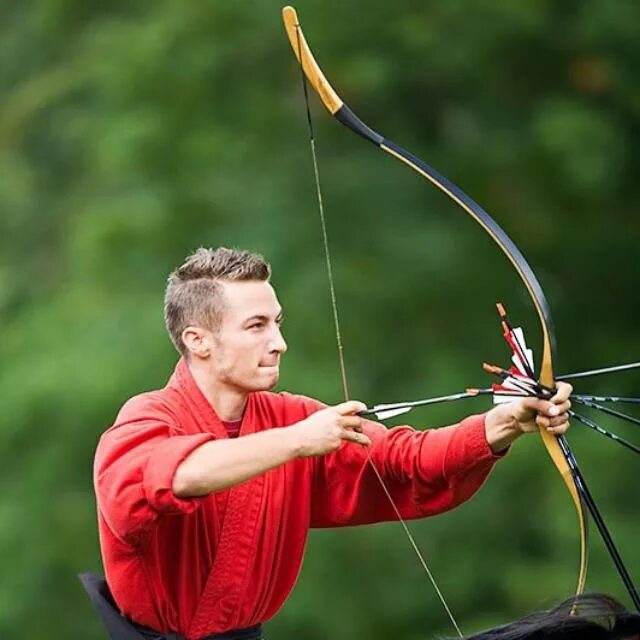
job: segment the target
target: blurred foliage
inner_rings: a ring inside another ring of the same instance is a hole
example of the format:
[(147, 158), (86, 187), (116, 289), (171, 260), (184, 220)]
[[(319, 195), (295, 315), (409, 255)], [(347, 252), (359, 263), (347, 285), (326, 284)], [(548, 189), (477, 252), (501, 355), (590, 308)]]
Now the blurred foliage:
[[(91, 479), (94, 444), (128, 396), (163, 385), (176, 359), (162, 325), (161, 301), (166, 274), (197, 246), (233, 245), (262, 251), (273, 264), (275, 284), (287, 313), (288, 352), (281, 387), (332, 402), (341, 398), (299, 74), (274, 3), (37, 0), (4, 3), (0, 28), (0, 171), (1, 467), (0, 526), (0, 638), (104, 638), (104, 634), (81, 589), (75, 573), (100, 567)], [(549, 297), (558, 333), (561, 372), (638, 359), (639, 230), (637, 145), (640, 109), (640, 5), (632, 0), (569, 2), (470, 1), (385, 3), (300, 1), (298, 8), (309, 42), (334, 86), (364, 120), (440, 169), (488, 209), (528, 256)], [(501, 299), (537, 346), (540, 332), (525, 290), (490, 238), (447, 198), (334, 123), (314, 99), (321, 170), (352, 393), (368, 402), (412, 398), (489, 384), (478, 364), (507, 361), (493, 304)], [(537, 440), (517, 445), (475, 500), (451, 514), (414, 524), (413, 531), (465, 631), (505, 621), (568, 596), (575, 584), (578, 544), (575, 516), (565, 490)], [(313, 532), (299, 586), (269, 628), (271, 638), (428, 638), (453, 633), (397, 523), (359, 529)], [(632, 572), (640, 581), (636, 469), (631, 454), (576, 426), (570, 438)], [(592, 535), (589, 587), (626, 597), (599, 540)], [(417, 411), (412, 420), (423, 428), (451, 422), (487, 406), (479, 402)], [(581, 383), (581, 390), (637, 394), (638, 373)]]

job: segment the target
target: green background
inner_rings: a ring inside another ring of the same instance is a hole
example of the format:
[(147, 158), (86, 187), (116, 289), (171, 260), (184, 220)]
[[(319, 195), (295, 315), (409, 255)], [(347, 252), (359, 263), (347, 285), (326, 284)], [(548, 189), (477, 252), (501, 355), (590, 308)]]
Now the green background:
[[(75, 574), (100, 567), (90, 467), (96, 442), (129, 395), (164, 385), (176, 359), (162, 322), (162, 295), (167, 274), (198, 246), (238, 246), (262, 252), (273, 264), (273, 280), (287, 315), (285, 334), (289, 344), (280, 387), (334, 403), (342, 399), (300, 79), (281, 21), (279, 4), (271, 2), (109, 2), (41, 0), (2, 4), (0, 100), (0, 456), (0, 638), (104, 638)], [(302, 1), (296, 8), (321, 65), (343, 98), (367, 123), (438, 168), (490, 211), (529, 259), (549, 299), (558, 334), (559, 373), (638, 359), (638, 140), (640, 105), (640, 4), (631, 0), (582, 2), (467, 0), (392, 3)], [(440, 192), (333, 121), (313, 98), (320, 164), (351, 394), (369, 403), (450, 393), (492, 382), (480, 368), (483, 361), (508, 364), (494, 305), (500, 299), (537, 349), (541, 338), (533, 308), (513, 269), (482, 229)], [(518, 444), (475, 499), (453, 513), (412, 525), (412, 530), (464, 631), (504, 622), (570, 595), (577, 577), (578, 539), (576, 519), (567, 492), (536, 437)], [(313, 532), (300, 581), (284, 609), (267, 627), (271, 638), (427, 638), (454, 634), (398, 523), (358, 529)], [(639, 579), (637, 461), (631, 453), (576, 425), (569, 438), (632, 573)], [(591, 537), (589, 588), (627, 598), (596, 534)], [(489, 407), (481, 400), (416, 411), (410, 419), (419, 429), (446, 424)], [(640, 373), (584, 381), (580, 390), (635, 394)], [(638, 442), (638, 428), (604, 420), (603, 424)]]

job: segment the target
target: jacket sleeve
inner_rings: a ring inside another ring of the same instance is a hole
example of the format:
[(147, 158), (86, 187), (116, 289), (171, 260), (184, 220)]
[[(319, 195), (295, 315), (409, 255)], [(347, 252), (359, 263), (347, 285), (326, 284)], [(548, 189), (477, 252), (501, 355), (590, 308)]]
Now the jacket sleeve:
[(185, 435), (168, 411), (155, 401), (139, 396), (129, 401), (122, 409), (114, 426), (104, 433), (98, 445), (94, 468), (94, 481), (99, 511), (115, 535), (123, 541), (135, 544), (153, 525), (161, 514), (188, 514), (196, 510), (204, 498), (200, 497), (180, 499), (172, 491), (173, 478), (180, 463), (195, 449), (213, 438), (212, 434), (205, 433)]
[[(371, 460), (383, 479), (403, 519), (415, 519), (447, 511), (470, 499), (484, 482), (495, 463), (501, 456), (493, 454), (486, 441), (483, 415), (469, 417), (456, 425), (424, 431), (419, 431), (407, 426), (389, 429), (375, 422), (367, 422), (364, 431), (373, 440), (369, 450)], [(312, 527), (334, 527), (397, 520), (397, 514), (368, 460), (367, 449), (354, 443), (345, 443), (338, 451), (315, 460), (312, 517)]]

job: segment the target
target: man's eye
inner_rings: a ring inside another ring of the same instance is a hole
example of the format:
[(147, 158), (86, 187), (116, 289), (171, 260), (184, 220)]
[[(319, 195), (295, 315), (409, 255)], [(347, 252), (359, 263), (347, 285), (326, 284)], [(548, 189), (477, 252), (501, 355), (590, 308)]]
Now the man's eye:
[(257, 323), (249, 325), (248, 329), (255, 329), (260, 328), (264, 325), (261, 323)]

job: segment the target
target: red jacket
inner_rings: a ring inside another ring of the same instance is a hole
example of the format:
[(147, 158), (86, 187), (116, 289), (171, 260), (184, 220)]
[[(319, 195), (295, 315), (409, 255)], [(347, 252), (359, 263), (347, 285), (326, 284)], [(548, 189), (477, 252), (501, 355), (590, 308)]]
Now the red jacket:
[[(309, 527), (334, 527), (397, 520), (396, 515), (367, 461), (365, 448), (346, 442), (338, 451), (322, 457), (297, 459), (232, 488), (202, 497), (180, 499), (171, 492), (175, 470), (188, 454), (207, 441), (227, 437), (226, 430), (193, 379), (184, 360), (180, 361), (166, 388), (132, 397), (123, 407), (113, 427), (104, 433), (97, 448), (94, 479), (97, 498), (100, 541), (107, 580), (121, 611), (136, 622), (160, 631), (176, 631), (190, 640), (218, 632), (263, 623), (278, 611), (292, 589), (300, 568)], [(472, 416), (456, 426), (422, 432), (405, 426), (391, 429), (369, 421), (364, 428), (373, 442), (370, 453), (404, 518), (419, 518), (449, 510), (471, 497), (480, 487), (497, 459), (486, 443), (483, 416)], [(315, 400), (286, 393), (250, 393), (239, 437), (270, 428), (294, 424), (324, 406)]]

